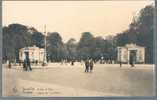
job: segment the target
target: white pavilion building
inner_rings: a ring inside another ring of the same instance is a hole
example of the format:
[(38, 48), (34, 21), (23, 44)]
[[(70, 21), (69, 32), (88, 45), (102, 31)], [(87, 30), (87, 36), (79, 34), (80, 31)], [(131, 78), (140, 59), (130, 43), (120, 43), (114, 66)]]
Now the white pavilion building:
[(28, 54), (30, 61), (33, 62), (34, 61), (43, 62), (44, 58), (44, 52), (45, 52), (43, 48), (36, 47), (35, 45), (32, 47), (25, 47), (20, 49), (19, 52), (19, 58), (21, 61), (25, 61), (24, 60), (26, 56), (26, 54)]
[(135, 44), (127, 44), (123, 47), (117, 47), (117, 52), (118, 50), (117, 54), (117, 58), (118, 62), (126, 63), (130, 63), (129, 62), (132, 56), (133, 57), (135, 58), (135, 63), (145, 63), (145, 48), (137, 45)]

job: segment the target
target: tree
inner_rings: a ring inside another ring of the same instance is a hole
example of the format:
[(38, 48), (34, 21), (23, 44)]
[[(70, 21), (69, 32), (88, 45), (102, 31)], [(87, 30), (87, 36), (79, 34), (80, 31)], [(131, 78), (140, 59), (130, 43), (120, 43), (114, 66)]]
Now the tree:
[(63, 42), (62, 43), (62, 38), (59, 34), (58, 32), (53, 32), (48, 34), (50, 35), (47, 37), (48, 42), (47, 40), (47, 51), (50, 57), (51, 62), (52, 60), (57, 61), (61, 61), (62, 59), (63, 58), (64, 58), (66, 54), (65, 54), (64, 50), (66, 49)]
[(145, 54), (146, 58), (146, 63), (153, 63), (154, 60), (152, 59), (154, 58), (153, 51), (153, 21), (154, 11), (154, 7), (152, 5), (148, 5), (150, 6), (147, 6), (143, 9), (140, 11), (140, 14), (139, 18), (138, 18), (136, 23), (137, 23), (136, 27), (138, 38), (138, 44), (147, 47), (145, 48), (146, 52)]
[(8, 60), (15, 61), (15, 59), (18, 60), (19, 49), (24, 47), (27, 46), (31, 46), (32, 44), (31, 35), (29, 31), (28, 33), (28, 27), (20, 24), (11, 24), (8, 26), (3, 27), (3, 58), (10, 59)]
[(137, 16), (135, 20), (135, 17), (129, 27), (129, 29), (117, 35), (115, 38), (117, 40), (117, 44), (115, 45), (119, 46), (123, 46), (128, 43), (136, 43), (137, 45), (144, 46), (145, 48), (145, 52), (146, 60), (145, 58), (146, 63), (153, 63), (153, 57), (154, 59), (153, 54), (153, 21), (154, 11), (154, 7), (151, 5), (149, 5), (147, 6), (140, 11), (139, 16)]
[(92, 54), (93, 59), (100, 59), (101, 57), (102, 56), (103, 56), (105, 52), (104, 52), (106, 48), (105, 47), (105, 40), (101, 37), (95, 37), (94, 40), (93, 49), (94, 47), (94, 52)]
[(44, 48), (44, 36), (41, 32), (35, 31), (34, 33), (33, 31), (32, 37), (33, 45), (36, 45), (37, 47)]
[(75, 39), (73, 38), (71, 38), (71, 40), (70, 38), (66, 44), (67, 49), (68, 53), (68, 55), (67, 55), (69, 60), (76, 59), (77, 55), (77, 44)]
[(94, 47), (93, 49), (94, 40), (93, 42), (94, 38), (93, 35), (89, 32), (84, 32), (83, 31), (82, 36), (78, 44), (78, 48), (77, 46), (79, 57), (80, 57), (84, 59), (88, 58), (89, 57), (93, 57), (90, 55), (92, 55)]

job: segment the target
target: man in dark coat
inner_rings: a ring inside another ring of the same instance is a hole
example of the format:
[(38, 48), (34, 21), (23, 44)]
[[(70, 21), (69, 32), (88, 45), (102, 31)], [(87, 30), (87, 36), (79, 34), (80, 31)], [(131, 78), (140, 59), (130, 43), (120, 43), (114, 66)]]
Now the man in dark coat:
[(28, 57), (26, 61), (27, 61), (27, 67), (28, 67), (30, 71), (32, 71), (30, 59)]
[(93, 72), (93, 68), (94, 64), (92, 59), (91, 58), (89, 62), (90, 66), (90, 72)]
[(88, 72), (89, 68), (89, 62), (88, 58), (85, 62), (85, 72)]
[(72, 67), (73, 66), (75, 61), (74, 62), (74, 58), (71, 62)]
[(27, 66), (26, 70), (28, 70), (28, 67), (30, 71), (32, 71), (31, 64), (28, 54), (26, 57), (26, 61), (27, 65), (26, 68)]
[(26, 59), (24, 59), (23, 66), (23, 70), (26, 71), (27, 71), (27, 64)]
[(9, 68), (11, 68), (11, 62), (9, 61), (8, 69)]

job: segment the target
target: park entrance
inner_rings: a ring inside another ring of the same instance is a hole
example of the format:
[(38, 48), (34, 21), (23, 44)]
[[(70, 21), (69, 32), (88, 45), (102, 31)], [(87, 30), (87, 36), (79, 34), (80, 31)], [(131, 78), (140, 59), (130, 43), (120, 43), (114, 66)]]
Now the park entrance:
[(129, 62), (133, 62), (132, 61), (136, 63), (137, 61), (136, 57), (137, 59), (137, 50), (130, 50), (129, 58)]

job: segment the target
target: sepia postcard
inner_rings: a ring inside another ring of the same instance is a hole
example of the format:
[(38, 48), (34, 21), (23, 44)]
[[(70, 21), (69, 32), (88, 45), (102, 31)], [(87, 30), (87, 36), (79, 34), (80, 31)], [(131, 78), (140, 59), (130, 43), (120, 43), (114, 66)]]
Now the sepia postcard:
[(131, 1), (109, 1), (2, 1), (2, 17), (3, 45), (2, 50), (3, 54), (2, 63), (2, 96), (5, 97), (110, 97), (147, 96), (155, 96), (155, 73), (153, 35), (154, 23), (153, 25), (154, 17), (155, 3), (153, 0)]

